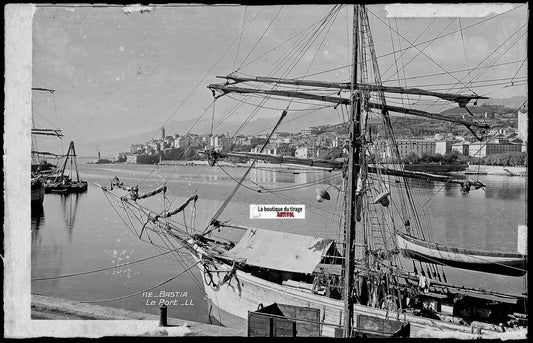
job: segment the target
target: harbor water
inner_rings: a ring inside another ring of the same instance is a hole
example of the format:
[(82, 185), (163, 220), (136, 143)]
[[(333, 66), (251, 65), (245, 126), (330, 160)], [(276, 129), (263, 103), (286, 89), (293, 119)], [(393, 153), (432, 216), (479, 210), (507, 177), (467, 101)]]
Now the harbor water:
[[(173, 279), (178, 274), (189, 268), (194, 262), (186, 252), (180, 253), (178, 258), (168, 254), (131, 264), (126, 263), (151, 257), (163, 253), (168, 246), (150, 244), (151, 236), (147, 233), (140, 239), (131, 228), (131, 223), (114, 201), (110, 202), (96, 183), (109, 186), (112, 179), (117, 176), (126, 186), (139, 185), (140, 193), (148, 192), (167, 182), (166, 200), (159, 196), (138, 201), (157, 212), (178, 207), (195, 191), (198, 195), (195, 212), (190, 208), (176, 216), (175, 221), (187, 223), (186, 230), (202, 232), (246, 169), (234, 166), (223, 167), (162, 165), (104, 164), (86, 164), (79, 158), (79, 172), (82, 179), (89, 182), (87, 193), (70, 195), (46, 194), (42, 212), (32, 216), (31, 269), (32, 280), (31, 289), (32, 293), (155, 314), (159, 314), (159, 305), (167, 303), (169, 316), (188, 320), (209, 323), (207, 304), (202, 287), (202, 276), (195, 267)], [(419, 214), (432, 239), (446, 245), (470, 249), (511, 252), (517, 250), (517, 227), (525, 222), (526, 204), (526, 178), (495, 175), (469, 175), (485, 183), (487, 187), (463, 196), (459, 186), (418, 180), (410, 182), (413, 199), (418, 205)], [(342, 178), (339, 172), (263, 167), (259, 164), (250, 174), (218, 220), (241, 226), (249, 226), (338, 239), (342, 197), (335, 186), (340, 186)], [(524, 292), (526, 277), (509, 277), (470, 271), (444, 268), (448, 283), (518, 294)], [(290, 205), (305, 205), (305, 219), (250, 219), (251, 204)], [(213, 236), (237, 241), (244, 231), (230, 228), (223, 228)], [(331, 201), (316, 202), (316, 190), (329, 187)], [(97, 270), (97, 272), (74, 276), (68, 276)], [(405, 264), (409, 270), (413, 265)], [(111, 267), (128, 264), (117, 268)]]

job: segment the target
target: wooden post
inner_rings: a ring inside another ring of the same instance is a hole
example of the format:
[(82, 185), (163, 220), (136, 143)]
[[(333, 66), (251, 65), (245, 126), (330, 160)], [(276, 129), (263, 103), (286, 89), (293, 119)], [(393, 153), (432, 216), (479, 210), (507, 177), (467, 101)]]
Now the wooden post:
[(163, 305), (159, 307), (160, 309), (160, 321), (159, 326), (165, 327), (168, 326), (167, 323), (167, 306), (165, 305)]

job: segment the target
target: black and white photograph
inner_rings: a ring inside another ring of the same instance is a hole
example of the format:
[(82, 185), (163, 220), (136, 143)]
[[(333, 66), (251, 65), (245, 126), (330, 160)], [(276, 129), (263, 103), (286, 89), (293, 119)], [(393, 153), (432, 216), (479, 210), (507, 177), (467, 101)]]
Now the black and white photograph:
[(235, 4), (197, 3), (140, 4), (5, 4), (4, 211), (4, 334), (5, 338), (143, 336), (392, 338), (525, 340), (528, 336), (528, 148), (528, 3)]

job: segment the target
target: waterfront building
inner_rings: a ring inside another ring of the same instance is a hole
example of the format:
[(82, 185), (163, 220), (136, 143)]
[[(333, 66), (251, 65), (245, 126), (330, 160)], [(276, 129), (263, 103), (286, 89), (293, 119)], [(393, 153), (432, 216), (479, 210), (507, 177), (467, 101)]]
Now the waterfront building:
[(295, 157), (302, 158), (308, 158), (311, 156), (313, 156), (314, 151), (315, 153), (314, 147), (312, 148), (308, 146), (300, 146), (296, 148), (295, 153)]
[(294, 156), (294, 154), (295, 148), (289, 144), (287, 143), (283, 143), (279, 144), (276, 144), (276, 149), (275, 154), (285, 156)]
[(115, 160), (118, 162), (124, 162), (128, 159), (126, 158), (131, 155), (131, 152), (120, 152), (118, 155), (117, 159)]
[(469, 155), (470, 142), (466, 141), (460, 141), (458, 142), (453, 144), (452, 147), (452, 151), (455, 151), (462, 155), (466, 156), (470, 156)]
[(401, 158), (406, 157), (414, 153), (420, 156), (425, 153), (427, 154), (431, 154), (435, 153), (435, 147), (436, 141), (432, 139), (399, 139), (397, 141), (399, 153)]
[(528, 138), (528, 112), (527, 101), (518, 111), (518, 135), (526, 144), (527, 146)]
[(165, 145), (166, 143), (166, 148), (170, 148), (174, 146), (174, 142), (175, 140), (174, 136), (166, 136), (164, 139)]
[(145, 150), (142, 144), (132, 144), (130, 147), (130, 153), (135, 154), (143, 153)]
[(188, 135), (178, 137), (174, 142), (174, 147), (179, 148), (186, 148), (193, 145), (194, 141), (193, 137), (191, 135), (187, 134)]
[(243, 135), (239, 135), (235, 137), (234, 137), (232, 141), (234, 145), (241, 146), (248, 145), (250, 144), (246, 144), (249, 139), (245, 136)]
[(230, 148), (231, 144), (231, 138), (227, 137), (223, 134), (221, 135), (216, 135), (212, 136), (210, 140), (210, 144), (216, 151), (227, 150)]
[(477, 157), (482, 158), (486, 156), (497, 154), (515, 152), (522, 152), (522, 144), (517, 142), (515, 143), (510, 142), (508, 139), (496, 138), (488, 141), (478, 141), (470, 143), (469, 156)]
[(149, 151), (159, 151), (160, 149), (160, 145), (157, 140), (153, 140), (151, 141), (146, 143), (146, 150)]
[(445, 139), (441, 140), (436, 140), (435, 143), (435, 150), (434, 152), (439, 154), (444, 155), (448, 153), (451, 153), (453, 149), (453, 145), (460, 142), (460, 140), (456, 139)]

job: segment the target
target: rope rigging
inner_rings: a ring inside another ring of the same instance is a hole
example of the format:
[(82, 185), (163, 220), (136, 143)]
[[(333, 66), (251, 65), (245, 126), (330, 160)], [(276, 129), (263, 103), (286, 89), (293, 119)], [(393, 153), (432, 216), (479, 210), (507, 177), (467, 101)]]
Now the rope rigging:
[(52, 280), (64, 278), (80, 276), (104, 271), (119, 268), (126, 266), (146, 261), (155, 258), (177, 251), (185, 248), (181, 247), (181, 248), (171, 250), (155, 255), (137, 260), (124, 263), (109, 267), (102, 268), (94, 270), (83, 272), (77, 273), (67, 274), (51, 277), (32, 278), (31, 281), (37, 281)]
[[(414, 194), (404, 175), (398, 199), (391, 200), (392, 206), (387, 210), (389, 203), (372, 201), (375, 196), (392, 191), (392, 186), (397, 181), (396, 176), (389, 175), (377, 168), (376, 177), (370, 177), (368, 169), (362, 166), (360, 176), (362, 180), (355, 202), (356, 212), (359, 205), (364, 206), (363, 216), (356, 219), (363, 222), (364, 240), (362, 244), (365, 250), (367, 266), (361, 265), (361, 271), (365, 268), (370, 276), (370, 266), (376, 269), (383, 268), (386, 272), (379, 272), (379, 285), (383, 285), (388, 290), (386, 309), (397, 310), (392, 306), (400, 297), (398, 287), (399, 281), (391, 275), (394, 267), (401, 266), (398, 249), (394, 249), (393, 240), (396, 233), (403, 229), (415, 237), (433, 240), (433, 231), (424, 229), (430, 225), (423, 225), (415, 203)], [(255, 192), (267, 192), (289, 199), (293, 199), (277, 192), (292, 191), (323, 183), (337, 180), (340, 176), (336, 175), (301, 184), (282, 187), (267, 188), (256, 182), (248, 181), (260, 187), (255, 189), (244, 184), (245, 180), (252, 169), (259, 169), (255, 165), (258, 158), (254, 158), (252, 163), (240, 180), (235, 179), (217, 162), (215, 150), (206, 151), (209, 164), (218, 166), (236, 185), (210, 221), (208, 225), (201, 234), (195, 236), (196, 204), (198, 197), (196, 192), (188, 197), (181, 205), (171, 211), (172, 204), (168, 201), (166, 184), (150, 192), (139, 195), (139, 187), (157, 168), (153, 169), (136, 187), (125, 187), (117, 177), (111, 182), (111, 191), (115, 186), (128, 192), (129, 196), (120, 198), (122, 208), (141, 224), (139, 239), (146, 228), (146, 239), (157, 248), (149, 233), (155, 233), (167, 247), (179, 263), (183, 265), (184, 260), (176, 254), (173, 241), (183, 242), (187, 238), (192, 237), (195, 242), (207, 242), (206, 236), (224, 224), (218, 219), (240, 186)], [(359, 160), (354, 163), (365, 167), (372, 157), (371, 147), (383, 138), (392, 158), (379, 161), (371, 160), (376, 165), (397, 166), (404, 171), (403, 165), (398, 165), (400, 156), (383, 89), (360, 88), (357, 93), (358, 101), (362, 102), (363, 115), (361, 125), (366, 133), (352, 139), (364, 148)], [(307, 74), (319, 51), (340, 10), (341, 6), (334, 6), (315, 31), (304, 39), (289, 55), (294, 62), (280, 63), (275, 67), (285, 75), (292, 71), (297, 63), (301, 61), (304, 52), (310, 49), (310, 42), (314, 42), (322, 32), (326, 32), (305, 72)], [(373, 65), (361, 64), (361, 80), (367, 82), (372, 79), (376, 85), (382, 85), (374, 44), (371, 37), (369, 19), (365, 11), (361, 17), (361, 30), (360, 34), (362, 46), (360, 61), (374, 61)], [(231, 270), (218, 270), (213, 257), (221, 254), (205, 243), (206, 258), (194, 264), (201, 264), (205, 284), (216, 289), (237, 277), (237, 265), (234, 259)], [(418, 268), (413, 260), (413, 267), (417, 275), (419, 267), (422, 276), (430, 277), (447, 282), (442, 264), (438, 261), (418, 262)], [(128, 206), (135, 204), (137, 200), (148, 198), (163, 193), (163, 211), (156, 215), (140, 207), (132, 209)], [(215, 103), (218, 97), (213, 90), (213, 102), (206, 109), (200, 118), (212, 107), (212, 113), (210, 134), (239, 109), (244, 104), (251, 104), (244, 101), (227, 109), (215, 126)], [(251, 121), (261, 108), (268, 108), (262, 105), (272, 98), (267, 95), (248, 116), (244, 122), (236, 131), (233, 136), (242, 131)], [(394, 57), (396, 82), (400, 85), (402, 80), (406, 83), (405, 68), (413, 59), (404, 64), (401, 53), (402, 64), (400, 69), (395, 54)], [(261, 148), (260, 153), (266, 148), (272, 136), (282, 123), (293, 101), (292, 98)], [(281, 11), (282, 6), (236, 71), (243, 66), (264, 36)], [(190, 270), (187, 268), (182, 272), (146, 290), (122, 297), (89, 302), (100, 302), (116, 300), (136, 295), (159, 286)], [(326, 212), (323, 208), (316, 207), (323, 211), (319, 214), (328, 221), (327, 232), (333, 224), (337, 212)], [(400, 34), (397, 23), (395, 31), (388, 21), (391, 35), (395, 32), (400, 43), (400, 37), (407, 41), (412, 49), (420, 35), (411, 43)], [(183, 216), (183, 225), (175, 225), (166, 219), (181, 212)], [(467, 67), (469, 82), (462, 87), (472, 89), (474, 82), (484, 83), (471, 78), (470, 72), (479, 68), (470, 68), (467, 61)], [(240, 45), (245, 26), (246, 12), (245, 12), (235, 58), (233, 62), (234, 67), (238, 57)], [(379, 118), (379, 132), (370, 131), (370, 122), (375, 117)], [(192, 203), (191, 231), (189, 230), (185, 209)], [(381, 107), (371, 109), (369, 105), (370, 99), (377, 100)], [(449, 71), (442, 74), (451, 76), (457, 81), (454, 86), (462, 82)], [(424, 208), (433, 198), (432, 196), (420, 209), (425, 216)], [(370, 238), (377, 238), (380, 233), (382, 241), (378, 243)], [(419, 50), (417, 55), (422, 53), (431, 43)], [(394, 299), (393, 288), (397, 290), (399, 296)], [(340, 191), (337, 196), (336, 209), (341, 196)], [(342, 215), (338, 215), (339, 219), (339, 226), (342, 225)], [(194, 278), (200, 288), (202, 283)], [(400, 74), (403, 70), (404, 78), (400, 79)], [(291, 87), (299, 91), (301, 86)], [(404, 97), (396, 97), (403, 103)], [(395, 221), (395, 213), (401, 221)], [(132, 217), (128, 216), (133, 229)], [(459, 21), (461, 33), (464, 29)], [(283, 88), (276, 84), (272, 88)], [(399, 51), (407, 51), (400, 46)], [(222, 278), (218, 273), (226, 273)], [(284, 89), (292, 89), (289, 85)], [(237, 287), (241, 283), (237, 279)], [(372, 210), (377, 212), (369, 215)], [(448, 185), (448, 180), (442, 187)], [(332, 216), (323, 215), (324, 212)], [(173, 230), (181, 232), (175, 234)], [(515, 79), (516, 73), (511, 80)], [(250, 96), (246, 95), (245, 100)]]
[[(135, 213), (131, 207), (127, 205), (126, 198), (122, 197), (120, 200), (122, 209), (124, 210), (129, 221), (130, 226), (117, 211), (106, 193), (106, 196), (119, 217), (135, 236), (144, 241), (142, 238), (142, 234), (145, 228), (147, 228), (146, 236), (150, 244), (160, 251), (164, 249), (168, 252), (170, 251), (175, 260), (185, 269), (186, 267), (184, 257), (176, 252), (177, 251), (184, 248), (186, 246), (176, 247), (169, 237), (176, 238), (178, 237), (170, 232), (171, 224), (173, 229), (182, 226), (186, 229), (184, 231), (180, 230), (180, 232), (192, 238), (193, 232), (189, 233), (186, 223), (180, 225), (165, 218), (165, 225), (157, 224), (157, 218), (160, 218), (166, 210), (165, 210), (159, 215), (154, 215), (144, 211), (141, 207), (138, 207), (138, 214)], [(164, 248), (153, 241), (148, 233), (150, 231), (155, 232), (165, 246)], [(131, 220), (134, 217), (142, 227), (140, 233), (135, 231), (135, 226)], [(191, 277), (199, 288), (202, 289), (202, 285), (201, 283), (194, 274), (188, 271)], [(195, 221), (195, 216), (196, 214), (195, 207), (194, 205), (192, 221)], [(120, 184), (120, 181), (115, 180), (115, 183)], [(147, 219), (143, 219), (146, 215)]]
[[(311, 43), (318, 38), (318, 33), (323, 31), (326, 27), (327, 22), (334, 18), (333, 14), (337, 15), (341, 6), (334, 6), (323, 19), (318, 26), (318, 27), (307, 39), (303, 39), (298, 43), (296, 47), (292, 49), (293, 52), (281, 57), (277, 63), (276, 62), (267, 75), (271, 75), (282, 68), (284, 64), (288, 63), (293, 58), (292, 66), (287, 66), (287, 70), (283, 73), (284, 75), (291, 71), (299, 60), (303, 57), (303, 52), (309, 48)], [(240, 133), (253, 118), (257, 113), (259, 109), (268, 99), (268, 97), (264, 97), (258, 106), (247, 118), (231, 137), (233, 137)], [(224, 119), (228, 119), (231, 114), (227, 114)], [(230, 113), (234, 113), (236, 109), (235, 107)], [(272, 89), (276, 87), (275, 85)]]
[[(527, 23), (526, 23), (513, 33), (502, 43), (496, 48), (475, 67), (475, 70), (484, 63), (501, 48), (503, 50), (498, 57), (493, 60), (491, 64), (482, 68), (472, 79), (473, 82), (478, 79), (485, 73), (490, 69), (491, 65), (495, 63), (502, 57), (509, 52), (511, 47), (515, 45), (527, 32)], [(449, 91), (453, 90), (462, 82), (456, 82), (453, 86), (449, 88)], [(512, 39), (515, 41), (511, 43), (510, 46), (503, 49), (504, 45)], [(526, 30), (516, 38), (512, 38), (516, 35), (524, 28), (526, 28)], [(464, 86), (458, 89), (458, 91), (464, 90)], [(466, 76), (466, 75), (461, 78), (462, 81)], [(429, 105), (426, 109), (432, 106), (433, 105)]]

